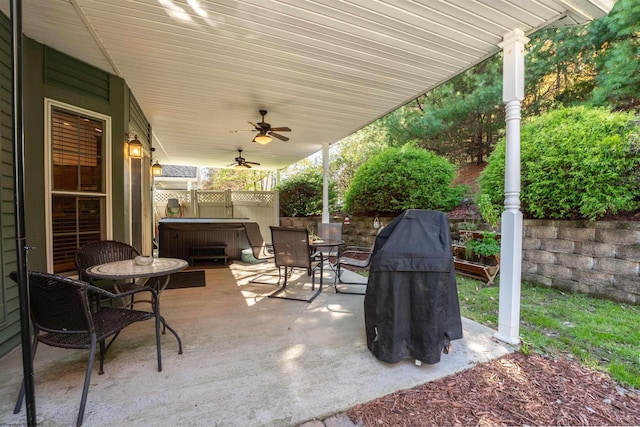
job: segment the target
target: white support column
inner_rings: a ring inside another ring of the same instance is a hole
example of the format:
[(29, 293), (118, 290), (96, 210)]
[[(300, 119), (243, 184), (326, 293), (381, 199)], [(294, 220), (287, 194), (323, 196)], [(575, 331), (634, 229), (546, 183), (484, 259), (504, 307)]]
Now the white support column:
[(329, 194), (328, 190), (329, 168), (329, 144), (325, 142), (322, 148), (323, 174), (323, 200), (322, 223), (330, 223), (329, 208)]
[(516, 29), (505, 35), (500, 46), (503, 50), (503, 100), (506, 105), (506, 148), (505, 171), (505, 208), (501, 218), (501, 261), (499, 303), (498, 331), (494, 336), (499, 340), (516, 345), (520, 343), (519, 333), (521, 281), (523, 214), (520, 210), (520, 141), (521, 103), (524, 98), (524, 46), (529, 40), (520, 29)]

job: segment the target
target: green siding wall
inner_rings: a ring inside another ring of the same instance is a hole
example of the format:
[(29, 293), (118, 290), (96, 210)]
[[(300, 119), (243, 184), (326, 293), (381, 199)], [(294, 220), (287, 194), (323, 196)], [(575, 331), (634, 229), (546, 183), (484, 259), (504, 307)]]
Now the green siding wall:
[(108, 102), (110, 98), (109, 83), (109, 74), (90, 65), (79, 61), (69, 56), (45, 46), (44, 53), (45, 61), (44, 80), (45, 84), (59, 86), (96, 99), (101, 99)]
[(11, 47), (11, 25), (8, 18), (0, 13), (0, 234), (0, 277), (2, 281), (0, 292), (0, 356), (5, 354), (20, 343), (18, 286), (8, 277), (8, 273), (16, 269), (16, 251), (14, 207), (13, 159), (14, 151), (13, 147), (12, 128)]
[(129, 121), (129, 132), (137, 133), (141, 142), (149, 147), (151, 146), (151, 127), (142, 110), (132, 93), (130, 92)]
[[(145, 201), (151, 203), (149, 193), (144, 191), (141, 187), (145, 185), (144, 178), (142, 179), (145, 162), (144, 160), (132, 160), (131, 165), (131, 181), (129, 187), (131, 190), (131, 203), (126, 210), (131, 213), (131, 234), (128, 241), (139, 250), (144, 253), (150, 253), (149, 245), (144, 242), (143, 227), (148, 226), (152, 227), (148, 220), (145, 223), (145, 215), (142, 211), (142, 206)], [(138, 140), (149, 149), (151, 146), (151, 126), (131, 90), (129, 93), (129, 132), (138, 135)], [(133, 178), (136, 175), (144, 181), (139, 185), (134, 184), (139, 181)], [(150, 212), (150, 217), (153, 218), (153, 212)]]
[[(113, 239), (125, 240), (128, 227), (129, 215), (125, 208), (125, 166), (124, 151), (125, 137), (129, 124), (129, 89), (122, 79), (73, 58), (24, 36), (23, 50), (25, 170), (30, 183), (25, 194), (25, 203), (30, 208), (25, 210), (25, 219), (27, 244), (36, 247), (28, 254), (28, 269), (46, 271), (44, 167), (44, 97), (49, 98), (111, 116), (112, 148), (112, 185)], [(0, 357), (20, 344), (18, 287), (8, 278), (9, 272), (16, 269), (13, 180), (13, 154), (11, 104), (10, 38), (11, 30), (9, 19), (0, 12), (0, 258), (0, 276), (3, 280), (0, 307)]]

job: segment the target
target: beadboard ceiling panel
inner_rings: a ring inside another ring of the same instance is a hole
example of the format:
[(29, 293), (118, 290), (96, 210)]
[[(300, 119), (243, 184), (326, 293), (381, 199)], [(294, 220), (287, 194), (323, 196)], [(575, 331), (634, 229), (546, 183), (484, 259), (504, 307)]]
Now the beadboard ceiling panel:
[[(40, 42), (125, 79), (152, 125), (155, 154), (161, 163), (199, 166), (222, 167), (232, 162), (240, 147), (248, 161), (260, 162), (263, 169), (283, 168), (320, 150), (323, 143), (333, 144), (364, 126), (499, 51), (498, 45), (506, 33), (517, 28), (529, 34), (543, 27), (582, 24), (608, 13), (616, 0), (218, 0), (22, 0), (24, 34)], [(251, 142), (254, 135), (250, 122), (260, 122), (259, 109), (269, 110), (265, 121), (276, 127), (289, 126), (293, 132), (281, 133), (291, 139), (285, 142), (276, 139), (264, 146)], [(0, 0), (0, 7), (8, 15), (9, 0)]]

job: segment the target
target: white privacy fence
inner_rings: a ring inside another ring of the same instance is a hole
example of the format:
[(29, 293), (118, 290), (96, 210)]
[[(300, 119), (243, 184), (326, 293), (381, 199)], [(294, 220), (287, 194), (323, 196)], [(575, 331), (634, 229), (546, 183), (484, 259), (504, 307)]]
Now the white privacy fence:
[[(154, 194), (154, 217), (156, 228), (160, 219), (168, 217), (199, 218), (248, 218), (249, 221), (258, 223), (265, 240), (270, 241), (270, 225), (279, 225), (279, 200), (277, 191), (238, 191), (224, 190), (220, 191), (208, 190), (156, 190)], [(172, 209), (171, 205), (178, 200), (178, 207)]]

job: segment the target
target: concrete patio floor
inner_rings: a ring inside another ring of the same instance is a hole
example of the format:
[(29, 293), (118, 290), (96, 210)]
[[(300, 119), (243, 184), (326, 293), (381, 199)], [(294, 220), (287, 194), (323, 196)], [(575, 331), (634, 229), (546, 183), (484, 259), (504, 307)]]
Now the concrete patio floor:
[[(98, 375), (96, 367), (92, 376), (84, 420), (85, 426), (294, 426), (313, 419), (322, 419), (378, 397), (443, 377), (506, 354), (514, 349), (491, 338), (495, 331), (463, 318), (464, 339), (453, 341), (453, 351), (443, 355), (439, 364), (417, 366), (412, 359), (392, 365), (379, 361), (367, 349), (364, 329), (363, 296), (336, 294), (332, 286), (327, 286), (313, 303), (266, 298), (276, 288), (272, 285), (247, 283), (266, 268), (267, 264), (250, 265), (236, 262), (227, 267), (206, 269), (206, 287), (166, 290), (161, 297), (162, 315), (182, 336), (185, 354), (179, 355), (174, 337), (168, 333), (162, 337), (163, 372), (157, 372), (153, 322), (143, 322), (129, 327), (120, 335), (107, 355), (104, 375)], [(59, 349), (40, 344), (34, 364), (38, 425), (65, 426), (75, 424), (88, 352)], [(25, 406), (18, 415), (12, 412), (22, 376), (20, 348), (0, 359), (0, 425), (25, 425)], [(325, 272), (325, 283), (333, 283), (330, 272)]]

